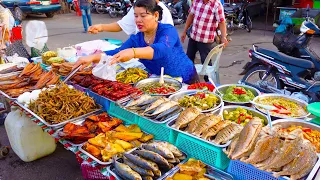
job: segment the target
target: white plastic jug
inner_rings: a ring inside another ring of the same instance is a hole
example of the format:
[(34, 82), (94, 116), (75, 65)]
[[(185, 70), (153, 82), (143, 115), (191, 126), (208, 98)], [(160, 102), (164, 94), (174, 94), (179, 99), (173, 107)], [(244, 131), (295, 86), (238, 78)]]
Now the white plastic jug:
[(18, 110), (11, 111), (8, 115), (5, 120), (5, 127), (10, 144), (14, 152), (18, 155), (20, 159), (26, 162), (30, 162), (40, 158), (48, 155), (54, 152), (56, 148), (56, 143), (53, 137), (44, 131), (22, 112), (18, 108)]

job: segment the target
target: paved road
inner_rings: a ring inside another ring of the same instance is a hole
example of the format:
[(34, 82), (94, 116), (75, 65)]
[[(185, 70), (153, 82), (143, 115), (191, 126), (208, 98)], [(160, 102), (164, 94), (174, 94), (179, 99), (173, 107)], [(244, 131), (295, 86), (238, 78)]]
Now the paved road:
[[(46, 180), (50, 179), (55, 180), (69, 179), (71, 180), (83, 179), (79, 165), (74, 154), (66, 150), (60, 145), (58, 145), (57, 150), (51, 155), (30, 163), (26, 163), (22, 161), (11, 151), (9, 156), (4, 160), (0, 160), (0, 180)], [(240, 73), (243, 65), (249, 60), (248, 55), (248, 50), (254, 42), (255, 43), (267, 48), (274, 49), (273, 45), (271, 44), (273, 35), (272, 32), (267, 32), (254, 30), (250, 33), (240, 30), (231, 35), (233, 40), (228, 47), (223, 53), (220, 64), (220, 77), (222, 83), (235, 83), (241, 78), (238, 74)], [(53, 50), (60, 47), (63, 47), (86, 41), (108, 37), (118, 39), (125, 40), (129, 37), (123, 33), (103, 33), (96, 35), (92, 35), (81, 33), (83, 30), (81, 20), (81, 18), (72, 14), (65, 15), (58, 15), (51, 19), (44, 18), (39, 16), (35, 17), (30, 17), (24, 22), (24, 26), (28, 20), (36, 20), (45, 21), (50, 35), (64, 33), (70, 33), (62, 35), (50, 37), (48, 43), (49, 48)], [(101, 15), (93, 14), (93, 23), (108, 23), (118, 20), (116, 19), (111, 19), (106, 15)], [(9, 145), (4, 126), (0, 126), (0, 142), (4, 145)], [(181, 32), (184, 26), (180, 26), (176, 28)], [(185, 49), (188, 43), (183, 43)], [(235, 61), (239, 63), (232, 63)]]

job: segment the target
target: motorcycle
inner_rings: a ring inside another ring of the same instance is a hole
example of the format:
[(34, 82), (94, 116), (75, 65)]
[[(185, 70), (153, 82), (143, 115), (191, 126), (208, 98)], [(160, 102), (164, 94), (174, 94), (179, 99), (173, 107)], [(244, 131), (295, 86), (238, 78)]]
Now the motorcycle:
[(96, 0), (95, 5), (95, 11), (99, 14), (109, 13), (110, 9), (111, 9), (110, 5), (110, 1), (100, 0)]
[(183, 0), (182, 5), (182, 13), (179, 17), (179, 13), (178, 12), (174, 7), (173, 3), (169, 2), (170, 3), (166, 3), (166, 5), (170, 12), (172, 16), (174, 25), (180, 25), (185, 23), (187, 19), (188, 15), (188, 12), (190, 7), (188, 3), (188, 0)]
[(251, 32), (252, 26), (252, 22), (250, 17), (248, 13), (247, 7), (249, 3), (247, 0), (242, 2), (240, 3), (242, 4), (237, 5), (234, 3), (230, 5), (231, 4), (224, 4), (224, 9), (227, 26), (227, 32), (230, 36), (234, 31), (236, 28), (244, 29), (248, 32)]
[(132, 5), (131, 1), (127, 0), (116, 0), (116, 2), (114, 2), (110, 3), (110, 8), (109, 13), (108, 11), (110, 17), (113, 18), (120, 16), (125, 16), (130, 10), (132, 6)]
[(263, 92), (276, 93), (291, 95), (303, 100), (309, 103), (312, 102), (320, 101), (320, 59), (309, 47), (309, 43), (313, 36), (319, 36), (320, 32), (319, 28), (312, 19), (307, 17), (305, 21), (302, 24), (300, 29), (301, 33), (298, 39), (297, 44), (301, 47), (300, 51), (304, 51), (311, 59), (305, 59), (289, 56), (283, 53), (260, 48), (254, 45), (252, 49), (249, 50), (249, 56), (252, 61), (248, 63), (243, 67), (244, 71), (239, 75), (244, 75), (243, 79), (239, 81), (241, 83), (254, 86)]

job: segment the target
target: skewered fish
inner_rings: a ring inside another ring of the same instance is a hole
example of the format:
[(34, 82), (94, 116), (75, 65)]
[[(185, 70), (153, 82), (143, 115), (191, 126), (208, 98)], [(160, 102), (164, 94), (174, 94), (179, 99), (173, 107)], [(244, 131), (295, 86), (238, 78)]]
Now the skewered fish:
[(193, 133), (198, 126), (202, 119), (206, 117), (207, 117), (208, 114), (201, 114), (199, 115), (193, 120), (189, 123), (187, 129), (185, 131), (189, 133)]
[(145, 144), (141, 145), (143, 146), (141, 147), (147, 150), (152, 151), (159, 154), (160, 155), (167, 159), (171, 159), (175, 158), (172, 152), (166, 147), (162, 146), (162, 145), (155, 142), (147, 144)]
[(147, 94), (145, 94), (141, 95), (138, 99), (135, 99), (131, 101), (126, 105), (124, 106), (127, 108), (135, 106), (140, 104), (141, 103), (142, 103), (148, 100), (153, 98), (153, 97)]
[(222, 120), (215, 125), (204, 132), (201, 137), (204, 139), (210, 140), (209, 139), (214, 136), (218, 133), (218, 132), (226, 127), (231, 124), (231, 121), (227, 120)]
[(213, 141), (214, 143), (219, 144), (224, 144), (230, 140), (235, 136), (238, 134), (239, 134), (243, 127), (240, 125), (235, 123), (231, 123), (231, 124), (227, 126), (227, 127), (223, 129), (217, 134), (215, 139)]
[(198, 108), (196, 107), (192, 107), (190, 108), (189, 108), (185, 110), (180, 114), (175, 123), (172, 127), (176, 128), (177, 129), (183, 128), (183, 127), (187, 126), (187, 124), (194, 120), (201, 112), (202, 111)]
[(260, 132), (262, 128), (262, 123), (260, 118), (254, 118), (245, 126), (239, 135), (239, 139), (234, 151), (230, 156), (231, 159), (240, 159), (242, 156), (243, 158), (245, 154), (252, 149)]
[(152, 103), (151, 103), (149, 107), (148, 106), (144, 112), (145, 113), (147, 113), (154, 110), (160, 105), (165, 102), (169, 101), (169, 99), (162, 97), (158, 99), (154, 102)]
[(115, 159), (114, 161), (114, 165), (116, 173), (121, 177), (127, 180), (142, 180), (142, 177), (136, 172), (131, 169), (128, 165), (118, 162)]
[(195, 130), (193, 134), (197, 136), (199, 136), (205, 131), (212, 127), (222, 120), (222, 118), (223, 117), (214, 115), (210, 115), (202, 119), (201, 120), (199, 123), (198, 127)]

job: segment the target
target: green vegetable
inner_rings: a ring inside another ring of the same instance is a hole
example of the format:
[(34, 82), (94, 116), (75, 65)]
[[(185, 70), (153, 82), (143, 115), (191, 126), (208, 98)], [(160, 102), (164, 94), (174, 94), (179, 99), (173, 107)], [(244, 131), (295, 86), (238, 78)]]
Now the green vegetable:
[[(223, 116), (225, 120), (229, 120), (242, 125), (246, 125), (250, 120), (252, 120), (254, 116), (253, 116), (252, 112), (243, 108), (239, 107), (237, 109), (233, 111), (229, 111), (225, 110), (223, 112)], [(265, 124), (267, 123), (262, 119), (261, 120), (263, 124)]]
[(185, 96), (178, 101), (180, 106), (185, 107), (194, 107), (194, 106), (198, 107), (203, 110), (208, 110), (213, 108), (220, 104), (218, 97), (213, 94), (202, 93), (198, 92), (198, 93), (192, 96)]
[[(249, 90), (244, 89), (243, 87), (231, 86), (230, 87), (229, 86), (225, 92), (224, 96), (222, 98), (223, 100), (233, 102), (249, 102), (249, 101), (254, 99), (255, 97), (255, 95)], [(236, 88), (240, 89), (246, 94), (239, 94), (235, 93), (235, 90)]]

